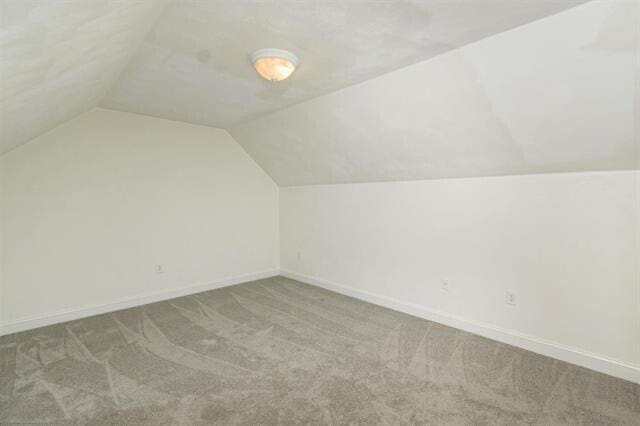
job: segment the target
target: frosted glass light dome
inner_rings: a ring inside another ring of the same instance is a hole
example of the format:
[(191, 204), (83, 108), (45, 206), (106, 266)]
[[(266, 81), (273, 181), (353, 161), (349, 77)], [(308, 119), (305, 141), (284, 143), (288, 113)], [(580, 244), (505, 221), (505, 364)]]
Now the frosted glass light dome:
[(262, 77), (270, 81), (276, 82), (281, 81), (289, 77), (295, 70), (299, 63), (298, 57), (294, 53), (279, 49), (268, 48), (258, 50), (251, 55), (251, 59), (255, 69)]

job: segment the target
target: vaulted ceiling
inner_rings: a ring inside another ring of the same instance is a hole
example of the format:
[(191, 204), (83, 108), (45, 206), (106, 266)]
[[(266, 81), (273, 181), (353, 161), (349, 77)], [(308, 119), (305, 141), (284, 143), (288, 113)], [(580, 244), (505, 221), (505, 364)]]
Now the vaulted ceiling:
[(639, 168), (640, 83), (638, 33), (640, 26), (638, 2), (617, 0), (592, 2), (445, 53), (436, 57), (258, 118), (230, 128), (230, 133), (280, 185), (294, 185), (488, 176), (515, 174), (631, 169)]
[[(69, 0), (0, 0), (0, 152), (5, 152), (96, 106), (228, 129), (235, 138), (278, 183), (284, 185), (579, 170), (636, 167), (634, 121), (634, 87), (637, 34), (631, 29), (637, 22), (636, 0), (593, 2), (571, 9), (587, 0), (489, 0), (337, 1)], [(250, 66), (249, 53), (264, 46), (290, 49), (301, 58), (301, 65), (291, 79), (275, 85), (260, 78)]]
[[(101, 103), (103, 107), (226, 128), (265, 114), (424, 60), (446, 51), (567, 8), (580, 2), (575, 0), (547, 0), (525, 1), (501, 0), (420, 0), (398, 1), (357, 0), (337, 1), (290, 0), (258, 1), (216, 1), (186, 0), (168, 4), (119, 81)], [(293, 51), (302, 60), (294, 78), (275, 85), (257, 76), (249, 61), (249, 53), (263, 47), (276, 47)]]
[(159, 3), (155, 1), (71, 0), (0, 0), (0, 153), (5, 152), (96, 106), (115, 83), (135, 52), (159, 13)]

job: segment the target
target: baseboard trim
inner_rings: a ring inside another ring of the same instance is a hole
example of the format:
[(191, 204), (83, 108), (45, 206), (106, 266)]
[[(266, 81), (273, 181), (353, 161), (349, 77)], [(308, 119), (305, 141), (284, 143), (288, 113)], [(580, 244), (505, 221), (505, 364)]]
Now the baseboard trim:
[(98, 304), (58, 311), (50, 314), (22, 319), (0, 325), (0, 336), (41, 327), (124, 309), (202, 292), (260, 279), (268, 278), (279, 275), (279, 271), (276, 269), (250, 273), (227, 277), (203, 284), (195, 284), (174, 289), (165, 290), (138, 295), (103, 304)]
[(636, 383), (640, 383), (640, 367), (560, 344), (555, 342), (549, 341), (467, 318), (409, 303), (385, 296), (379, 295), (344, 285), (285, 269), (279, 270), (283, 276), (391, 309), (439, 323), (472, 333), (553, 358)]

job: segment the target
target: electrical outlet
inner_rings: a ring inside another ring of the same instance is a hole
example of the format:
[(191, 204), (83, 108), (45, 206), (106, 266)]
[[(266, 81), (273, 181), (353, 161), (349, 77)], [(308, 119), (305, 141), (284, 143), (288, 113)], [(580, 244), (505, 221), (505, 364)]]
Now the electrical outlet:
[(164, 268), (162, 264), (157, 264), (155, 269), (157, 274), (161, 274), (164, 273)]
[(505, 294), (505, 300), (506, 304), (510, 305), (515, 306), (517, 301), (516, 295), (515, 293), (510, 291), (506, 291)]
[(442, 282), (442, 290), (448, 292), (450, 291), (450, 289), (448, 281), (444, 280)]
[(297, 262), (300, 262), (301, 258), (301, 252), (299, 251), (297, 251)]

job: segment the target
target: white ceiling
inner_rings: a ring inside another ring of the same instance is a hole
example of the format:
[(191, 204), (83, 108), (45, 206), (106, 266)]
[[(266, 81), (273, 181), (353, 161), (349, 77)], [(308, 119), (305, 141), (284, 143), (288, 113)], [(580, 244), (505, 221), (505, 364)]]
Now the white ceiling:
[(434, 58), (281, 110), (231, 128), (230, 133), (280, 185), (297, 185), (559, 172), (628, 169), (638, 168), (640, 159), (638, 131), (640, 116), (639, 69), (639, 2), (632, 0), (591, 2), (446, 53)]
[[(286, 1), (182, 0), (170, 1), (138, 0), (0, 0), (0, 152), (4, 152), (97, 105), (104, 107), (225, 128), (247, 122), (254, 118), (420, 61), (462, 45), (568, 8), (586, 0), (502, 0), (326, 1)], [(261, 79), (250, 66), (247, 54), (262, 46), (291, 49), (301, 58), (302, 64), (292, 79), (276, 85)]]
[[(0, 152), (5, 152), (96, 106), (225, 128), (280, 185), (292, 185), (638, 168), (638, 10), (639, 0), (465, 0), (363, 1), (103, 0), (0, 0)], [(302, 65), (290, 79), (276, 85), (261, 79), (249, 64), (249, 53), (263, 47), (286, 48), (300, 56)]]
[(116, 81), (160, 11), (156, 0), (134, 1), (90, 0), (0, 0), (0, 153), (5, 152), (96, 106)]
[[(533, 1), (479, 0), (345, 1), (217, 1), (185, 0), (168, 5), (120, 80), (100, 104), (104, 107), (225, 128), (271, 111), (277, 110), (426, 59), (443, 52), (558, 11), (580, 2), (573, 0), (539, 0)], [(251, 67), (248, 56), (252, 51), (266, 47), (290, 49), (300, 57), (301, 65), (293, 78), (280, 84), (273, 84), (259, 77)]]

